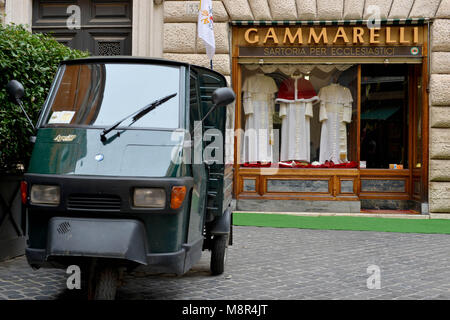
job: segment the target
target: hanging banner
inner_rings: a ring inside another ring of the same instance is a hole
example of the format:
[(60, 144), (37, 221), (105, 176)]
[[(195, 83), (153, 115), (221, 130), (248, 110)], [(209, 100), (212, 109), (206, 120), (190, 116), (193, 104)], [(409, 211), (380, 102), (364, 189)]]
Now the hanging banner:
[(205, 45), (206, 49), (206, 53), (209, 59), (212, 60), (215, 53), (215, 43), (213, 22), (212, 5), (212, 0), (201, 0), (200, 3), (200, 8), (198, 16), (198, 35), (203, 41)]

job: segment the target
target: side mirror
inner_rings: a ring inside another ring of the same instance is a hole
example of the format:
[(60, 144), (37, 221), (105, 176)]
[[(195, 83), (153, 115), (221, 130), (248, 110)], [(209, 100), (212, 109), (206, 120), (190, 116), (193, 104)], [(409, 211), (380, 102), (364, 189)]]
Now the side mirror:
[(9, 95), (11, 100), (15, 103), (18, 103), (24, 95), (24, 88), (22, 84), (18, 81), (16, 80), (12, 80), (10, 81), (9, 81), (6, 87), (6, 89)]
[(6, 89), (9, 95), (11, 100), (15, 103), (18, 104), (24, 113), (34, 131), (36, 131), (36, 130), (31, 120), (26, 112), (24, 108), (21, 100), (24, 95), (24, 88), (22, 84), (18, 81), (16, 80), (12, 80), (10, 81), (9, 81), (6, 87)]
[(213, 105), (207, 113), (202, 119), (201, 122), (202, 122), (208, 117), (210, 113), (218, 107), (224, 107), (231, 103), (235, 100), (235, 93), (230, 88), (226, 87), (221, 87), (223, 88), (218, 88), (213, 92), (212, 97), (212, 101)]
[(223, 107), (228, 105), (234, 101), (235, 99), (235, 94), (232, 89), (231, 89), (227, 87), (223, 87), (215, 90), (212, 95), (212, 101), (214, 106), (217, 107)]

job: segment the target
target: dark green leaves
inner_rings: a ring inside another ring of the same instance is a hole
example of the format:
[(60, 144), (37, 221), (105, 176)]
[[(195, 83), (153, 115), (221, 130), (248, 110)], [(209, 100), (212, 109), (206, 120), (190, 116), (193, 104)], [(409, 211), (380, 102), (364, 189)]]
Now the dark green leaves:
[(26, 169), (31, 152), (32, 146), (29, 141), (32, 130), (20, 108), (10, 101), (5, 88), (7, 83), (14, 79), (20, 81), (26, 90), (23, 102), (25, 109), (34, 123), (36, 123), (39, 112), (44, 102), (60, 61), (67, 59), (71, 59), (88, 56), (87, 52), (73, 50), (59, 43), (53, 37), (42, 34), (32, 34), (22, 26), (16, 25), (0, 26), (0, 172), (14, 172), (23, 165)]

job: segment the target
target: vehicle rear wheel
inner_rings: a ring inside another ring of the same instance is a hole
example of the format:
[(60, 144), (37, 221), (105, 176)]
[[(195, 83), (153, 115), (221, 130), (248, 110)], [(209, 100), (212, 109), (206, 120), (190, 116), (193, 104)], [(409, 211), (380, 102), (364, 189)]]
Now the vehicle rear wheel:
[(211, 260), (210, 267), (212, 275), (218, 275), (223, 274), (226, 261), (227, 250), (228, 246), (228, 235), (215, 235), (212, 241), (211, 254)]

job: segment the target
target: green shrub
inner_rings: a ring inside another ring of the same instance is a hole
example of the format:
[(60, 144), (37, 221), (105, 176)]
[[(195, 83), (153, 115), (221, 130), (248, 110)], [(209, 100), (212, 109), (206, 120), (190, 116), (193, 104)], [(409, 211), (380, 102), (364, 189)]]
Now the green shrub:
[(32, 129), (19, 106), (10, 101), (5, 87), (9, 81), (14, 79), (20, 81), (25, 89), (25, 95), (22, 100), (24, 107), (34, 124), (36, 124), (39, 112), (42, 107), (60, 61), (87, 56), (89, 53), (71, 49), (59, 43), (53, 37), (42, 34), (33, 34), (26, 30), (23, 26), (15, 25), (0, 26), (0, 172), (13, 172), (27, 167), (32, 148), (29, 138), (33, 133)]

